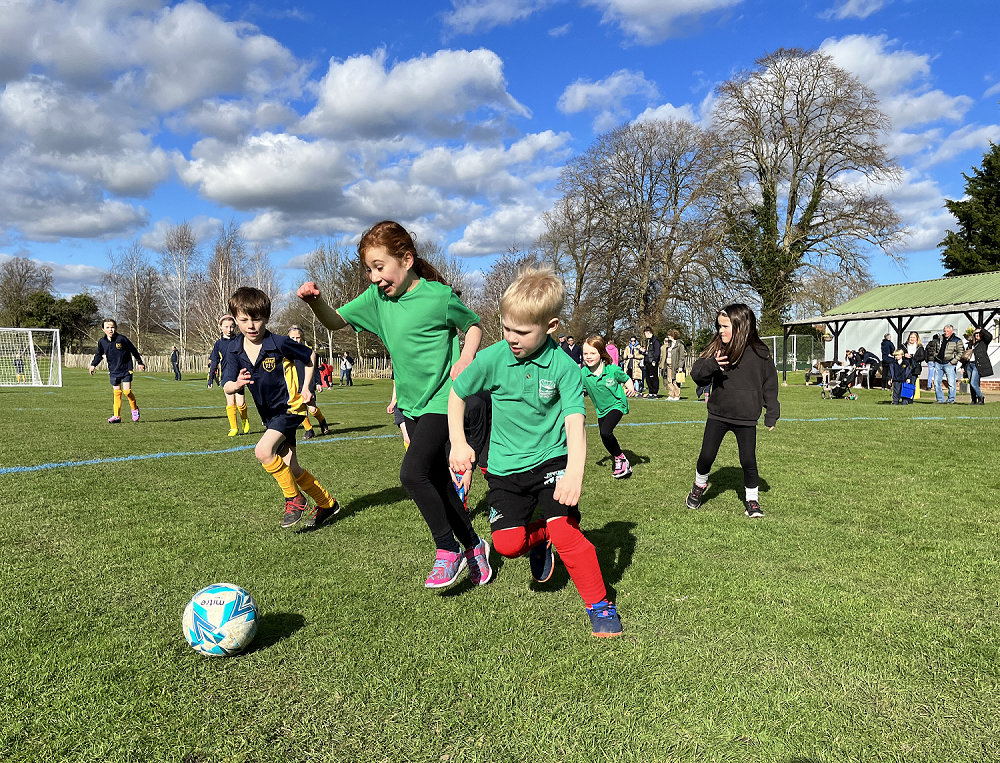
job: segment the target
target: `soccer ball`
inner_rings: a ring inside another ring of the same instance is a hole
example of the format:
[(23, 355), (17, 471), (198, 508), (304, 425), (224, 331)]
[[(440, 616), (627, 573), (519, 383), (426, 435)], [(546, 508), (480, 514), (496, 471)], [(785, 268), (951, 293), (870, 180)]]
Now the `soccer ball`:
[(257, 606), (251, 595), (239, 586), (222, 583), (211, 585), (197, 592), (185, 608), (182, 621), (182, 628), (188, 644), (199, 653), (210, 656), (232, 656), (246, 648), (256, 633), (258, 621)]

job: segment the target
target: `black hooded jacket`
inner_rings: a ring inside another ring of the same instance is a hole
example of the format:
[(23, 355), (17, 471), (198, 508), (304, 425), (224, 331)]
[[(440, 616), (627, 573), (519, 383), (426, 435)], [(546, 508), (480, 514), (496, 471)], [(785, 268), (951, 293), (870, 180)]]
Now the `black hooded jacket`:
[(766, 347), (760, 345), (756, 349), (747, 346), (738, 364), (721, 369), (714, 357), (699, 358), (694, 364), (690, 377), (700, 386), (713, 385), (707, 406), (709, 418), (713, 418), (736, 425), (756, 425), (762, 410), (766, 407), (765, 426), (773, 427), (780, 416), (776, 367)]

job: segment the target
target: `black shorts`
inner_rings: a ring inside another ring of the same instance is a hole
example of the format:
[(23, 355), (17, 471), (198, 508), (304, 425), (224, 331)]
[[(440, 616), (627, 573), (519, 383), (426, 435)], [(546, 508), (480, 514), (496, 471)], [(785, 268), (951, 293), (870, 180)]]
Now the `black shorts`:
[(302, 424), (305, 417), (291, 414), (279, 414), (268, 420), (265, 424), (267, 429), (280, 432), (285, 435), (285, 443), (291, 448), (296, 448), (296, 431)]
[(132, 380), (132, 371), (128, 371), (124, 373), (114, 373), (110, 374), (110, 382), (112, 386), (119, 386), (123, 383), (127, 383), (131, 384)]
[(567, 462), (566, 455), (545, 461), (527, 472), (498, 476), (487, 472), (485, 476), (489, 487), (488, 500), (490, 506), (489, 517), (492, 531), (523, 527), (530, 522), (537, 506), (542, 516), (546, 520), (557, 517), (571, 517), (580, 520), (581, 516), (577, 506), (568, 506), (561, 504), (553, 498), (556, 480), (564, 474)]

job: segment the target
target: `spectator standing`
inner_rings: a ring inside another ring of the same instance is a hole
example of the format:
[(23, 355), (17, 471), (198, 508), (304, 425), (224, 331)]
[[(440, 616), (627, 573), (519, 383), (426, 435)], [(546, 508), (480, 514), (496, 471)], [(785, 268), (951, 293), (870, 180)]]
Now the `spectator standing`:
[(644, 396), (649, 399), (654, 399), (658, 397), (659, 385), (658, 368), (660, 360), (661, 348), (659, 340), (655, 336), (651, 327), (647, 325), (644, 330), (645, 342), (645, 348), (643, 363), (644, 376), (649, 392)]
[(677, 375), (683, 368), (685, 353), (685, 347), (681, 341), (679, 332), (675, 329), (668, 332), (666, 345), (662, 348), (662, 354), (660, 366), (663, 370), (663, 374), (668, 386), (668, 401), (680, 401), (680, 387), (677, 381)]
[(927, 390), (932, 391), (937, 369), (937, 364), (936, 360), (937, 354), (940, 348), (940, 334), (934, 334), (931, 340), (925, 347), (925, 356), (927, 364)]
[(635, 336), (632, 336), (628, 345), (625, 350), (623, 357), (625, 361), (624, 369), (633, 381), (638, 392), (641, 396), (643, 389), (643, 362), (644, 353)]
[(582, 367), (583, 363), (582, 347), (576, 344), (574, 337), (570, 335), (567, 337), (565, 346), (563, 346), (564, 351), (577, 363), (578, 367)]
[(353, 363), (353, 359), (346, 350), (342, 356), (340, 362), (340, 386), (353, 386), (352, 375)]
[(919, 378), (922, 371), (922, 364), (926, 359), (926, 354), (925, 349), (920, 340), (918, 332), (910, 332), (908, 336), (907, 342), (902, 348), (904, 351), (904, 357), (909, 361), (910, 367), (910, 383), (914, 384), (914, 399), (919, 399)]
[(883, 387), (888, 390), (891, 386), (889, 376), (889, 367), (893, 361), (894, 355), (896, 349), (891, 339), (890, 333), (885, 333), (880, 347), (881, 355), (881, 371), (883, 383)]
[(170, 361), (175, 377), (175, 381), (181, 381), (182, 379), (179, 367), (179, 352), (176, 346), (172, 345), (171, 350)]
[(968, 364), (968, 375), (972, 400), (971, 405), (985, 405), (985, 400), (981, 387), (981, 377), (993, 376), (993, 368), (988, 353), (988, 347), (994, 337), (986, 328), (974, 330), (973, 337), (970, 344), (972, 356)]
[(606, 346), (606, 350), (614, 365), (620, 365), (619, 361), (620, 355), (619, 350), (612, 340), (609, 340)]
[[(944, 327), (940, 347), (936, 357), (937, 367), (934, 382), (934, 387), (937, 404), (947, 403), (954, 404), (957, 386), (956, 381), (958, 361), (964, 349), (961, 340), (954, 332), (954, 327), (950, 323)], [(945, 402), (941, 383), (946, 375), (948, 382), (948, 398)]]

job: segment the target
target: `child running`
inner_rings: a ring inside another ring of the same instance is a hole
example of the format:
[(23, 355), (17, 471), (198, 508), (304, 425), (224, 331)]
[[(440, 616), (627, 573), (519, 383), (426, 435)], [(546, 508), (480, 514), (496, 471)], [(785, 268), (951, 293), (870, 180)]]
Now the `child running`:
[[(554, 569), (554, 545), (585, 604), (594, 636), (608, 637), (621, 635), (622, 626), (614, 605), (609, 601), (595, 549), (579, 529), (581, 516), (578, 507), (586, 456), (585, 411), (580, 370), (575, 361), (562, 351), (552, 337), (557, 330), (564, 301), (563, 282), (549, 271), (525, 269), (501, 297), (500, 311), (504, 340), (483, 350), (454, 382), (449, 404), (449, 420), (452, 443), (451, 466), (457, 472), (470, 471), (477, 455), (467, 441), (464, 430), (465, 399), (484, 389), (492, 392), (492, 426), (487, 480), (492, 536), (497, 552), (508, 558), (528, 553), (532, 577), (539, 582), (549, 581)], [(535, 507), (540, 507), (542, 518), (530, 522)]]
[[(482, 586), (492, 578), (488, 542), (479, 538), (452, 484), (446, 452), (448, 440), (448, 398), (453, 380), (475, 357), (482, 335), (477, 314), (468, 309), (434, 267), (417, 255), (413, 237), (398, 222), (381, 221), (364, 233), (357, 248), (364, 268), (372, 285), (357, 298), (335, 311), (322, 300), (315, 282), (304, 283), (297, 291), (327, 328), (335, 332), (346, 325), (377, 334), (392, 356), (399, 407), (403, 410), (410, 443), (403, 460), (399, 479), (425, 519), (437, 547), (435, 563), (424, 585), (430, 589), (451, 586), (467, 566), (473, 583)], [(458, 330), (467, 332), (464, 349), (459, 353)]]
[(595, 335), (585, 341), (582, 349), (584, 366), (581, 370), (583, 385), (593, 404), (597, 413), (600, 434), (603, 444), (613, 458), (612, 473), (617, 480), (632, 475), (632, 469), (613, 431), (629, 409), (626, 397), (638, 396), (631, 379), (622, 369), (613, 363), (602, 337)]
[[(217, 378), (217, 372), (224, 383), (225, 377), (225, 365), (235, 357), (228, 352), (232, 345), (242, 338), (236, 328), (236, 322), (232, 315), (226, 314), (220, 318), (219, 323), (221, 338), (216, 341), (211, 352), (208, 387), (212, 387), (213, 380)], [(248, 416), (248, 408), (243, 390), (234, 394), (226, 394), (227, 409), (227, 417), (230, 424), (229, 437), (235, 437), (238, 433), (239, 419), (242, 419), (244, 435), (250, 431), (250, 424)]]
[[(277, 481), (285, 497), (285, 508), (281, 526), (287, 528), (297, 524), (309, 504), (300, 490), (312, 497), (316, 504), (306, 521), (307, 528), (318, 528), (339, 512), (340, 506), (314, 477), (297, 463), (295, 434), (306, 413), (306, 406), (312, 399), (310, 384), (314, 369), (311, 349), (286, 337), (270, 333), (265, 326), (271, 315), (271, 301), (265, 293), (255, 288), (240, 287), (229, 300), (229, 311), (235, 317), (242, 336), (229, 347), (231, 359), (223, 364), (223, 386), (228, 396), (234, 394), (248, 386), (266, 429), (255, 449), (255, 454), (262, 465)], [(303, 364), (305, 379), (299, 379), (295, 361)]]
[(769, 430), (773, 430), (779, 417), (777, 370), (768, 349), (759, 339), (754, 312), (746, 304), (736, 303), (725, 307), (716, 315), (716, 335), (694, 364), (691, 375), (698, 385), (712, 385), (707, 405), (708, 414), (701, 452), (697, 461), (695, 482), (685, 504), (692, 509), (699, 508), (708, 485), (709, 473), (726, 432), (732, 431), (736, 438), (744, 475), (746, 516), (754, 519), (763, 517), (758, 497), (759, 480), (756, 456), (756, 427), (762, 408), (766, 408), (765, 424)]
[[(310, 391), (312, 395), (312, 402), (307, 404), (307, 414), (303, 419), (304, 439), (308, 440), (314, 437), (313, 427), (309, 419), (310, 414), (319, 422), (321, 435), (329, 435), (329, 427), (323, 414), (315, 403), (316, 387), (316, 379), (317, 375), (314, 371), (310, 383)], [(301, 329), (293, 324), (288, 333), (289, 338), (298, 343), (304, 344)], [(305, 378), (304, 367), (300, 361), (296, 361), (296, 368), (298, 372), (300, 381)], [(313, 366), (317, 367), (317, 353), (310, 348)]]
[(113, 416), (107, 419), (110, 424), (121, 423), (120, 415), (123, 393), (129, 403), (133, 422), (139, 422), (140, 412), (134, 394), (131, 389), (133, 362), (134, 357), (139, 371), (145, 372), (145, 366), (139, 352), (127, 337), (117, 333), (117, 323), (111, 319), (105, 319), (102, 324), (102, 329), (105, 335), (98, 342), (97, 350), (89, 368), (89, 373), (93, 375), (103, 356), (107, 359), (111, 385), (113, 389)]

